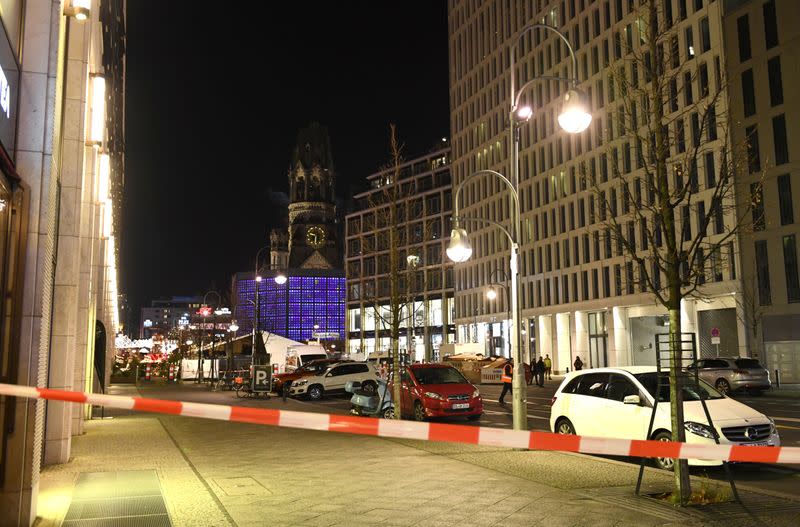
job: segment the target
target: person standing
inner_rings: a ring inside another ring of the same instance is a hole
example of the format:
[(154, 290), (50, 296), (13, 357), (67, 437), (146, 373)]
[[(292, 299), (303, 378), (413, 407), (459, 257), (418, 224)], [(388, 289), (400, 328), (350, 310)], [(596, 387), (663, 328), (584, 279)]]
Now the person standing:
[(548, 355), (546, 355), (543, 362), (544, 362), (546, 378), (551, 381), (551, 374), (552, 362)]
[(544, 384), (545, 370), (545, 365), (541, 356), (540, 356), (536, 364), (537, 385), (543, 388)]
[(499, 400), (499, 404), (503, 405), (505, 404), (504, 399), (506, 393), (513, 393), (512, 390), (513, 368), (512, 360), (509, 360), (503, 367), (501, 375), (501, 381), (503, 384), (503, 388), (500, 395)]
[(582, 369), (583, 363), (580, 357), (581, 356), (577, 356), (574, 362), (574, 365), (575, 371), (579, 371)]

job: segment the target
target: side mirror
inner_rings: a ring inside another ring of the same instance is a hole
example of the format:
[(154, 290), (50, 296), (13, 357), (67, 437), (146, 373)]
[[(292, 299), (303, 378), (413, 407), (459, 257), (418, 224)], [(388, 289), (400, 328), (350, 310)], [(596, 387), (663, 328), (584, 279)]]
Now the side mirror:
[(640, 405), (641, 401), (639, 395), (629, 395), (624, 397), (623, 402), (625, 404)]

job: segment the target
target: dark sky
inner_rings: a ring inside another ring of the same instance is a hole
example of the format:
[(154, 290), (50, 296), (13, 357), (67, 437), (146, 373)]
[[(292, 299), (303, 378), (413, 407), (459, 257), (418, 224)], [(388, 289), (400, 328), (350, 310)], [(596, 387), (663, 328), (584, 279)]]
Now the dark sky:
[(286, 215), (281, 193), (287, 190), (287, 172), (298, 129), (316, 120), (327, 127), (331, 138), (340, 199), (363, 187), (364, 178), (388, 160), (388, 124), (396, 122), (407, 156), (423, 153), (443, 136), (449, 136), (449, 118), (446, 1), (353, 1), (216, 3), (137, 0), (128, 4), (125, 203), (121, 236), (121, 285), (132, 310), (131, 331), (138, 325), (138, 309), (160, 296), (202, 294), (214, 285), (220, 290), (228, 288), (231, 273), (252, 268), (256, 251), (267, 243), (267, 232)]

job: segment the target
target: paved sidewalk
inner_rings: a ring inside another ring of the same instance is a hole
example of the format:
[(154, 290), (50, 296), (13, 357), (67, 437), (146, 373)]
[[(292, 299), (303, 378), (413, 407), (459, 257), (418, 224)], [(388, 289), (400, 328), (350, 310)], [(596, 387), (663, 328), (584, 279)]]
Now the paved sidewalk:
[[(390, 525), (448, 526), (521, 525), (572, 526), (711, 525), (709, 514), (678, 510), (650, 499), (631, 496), (637, 470), (632, 466), (578, 455), (522, 451), (441, 443), (427, 443), (187, 418), (118, 412), (116, 418), (87, 422), (85, 435), (73, 439), (73, 456), (70, 463), (46, 468), (42, 473), (40, 495), (40, 526), (58, 525), (65, 516), (77, 478), (81, 473), (155, 469), (174, 526)], [(723, 504), (715, 517), (727, 527), (764, 524), (772, 526), (796, 525), (800, 503), (745, 493), (745, 502), (758, 504), (757, 517), (747, 516), (737, 504)], [(647, 470), (647, 491), (668, 490), (671, 480), (670, 474)]]

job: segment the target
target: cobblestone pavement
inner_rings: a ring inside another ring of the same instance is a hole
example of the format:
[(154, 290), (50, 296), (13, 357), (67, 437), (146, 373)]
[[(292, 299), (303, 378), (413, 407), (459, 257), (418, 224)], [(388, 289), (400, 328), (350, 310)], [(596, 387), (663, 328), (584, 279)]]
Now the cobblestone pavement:
[[(630, 465), (594, 460), (585, 456), (377, 438), (168, 416), (122, 413), (111, 419), (88, 421), (85, 435), (74, 438), (72, 462), (44, 469), (41, 482), (39, 526), (58, 525), (66, 512), (74, 483), (82, 472), (156, 469), (173, 526), (371, 525), (465, 526), (492, 525), (601, 526), (711, 525), (713, 517), (697, 513), (688, 514), (650, 499), (632, 497), (635, 471)], [(780, 500), (780, 506), (761, 502), (755, 516), (742, 516), (741, 508), (733, 503), (719, 513), (719, 520), (726, 525), (794, 525), (800, 511), (798, 503)], [(669, 488), (670, 475), (655, 471), (647, 471), (648, 490)]]

